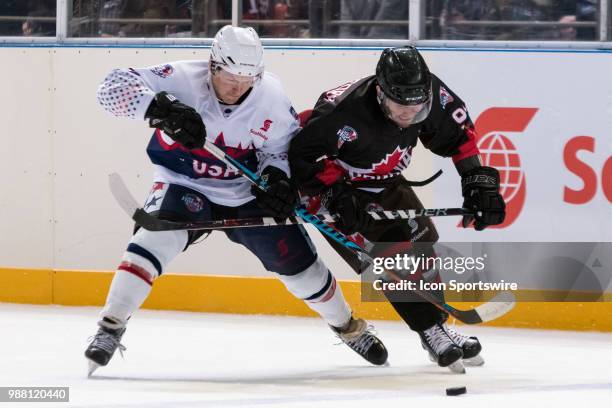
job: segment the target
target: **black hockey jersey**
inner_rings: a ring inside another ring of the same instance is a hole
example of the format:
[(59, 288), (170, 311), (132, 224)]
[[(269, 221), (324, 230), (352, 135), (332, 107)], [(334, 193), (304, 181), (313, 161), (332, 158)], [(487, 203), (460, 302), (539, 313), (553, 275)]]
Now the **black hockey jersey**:
[(309, 120), (292, 141), (289, 153), (292, 176), (306, 194), (316, 194), (342, 177), (350, 179), (353, 185), (363, 188), (384, 188), (409, 165), (413, 148), (419, 139), (426, 148), (440, 156), (451, 157), (456, 161), (479, 153), (475, 144), (473, 126), (463, 101), (438, 78), (432, 74), (432, 106), (428, 117), (422, 122), (406, 128), (399, 128), (383, 113), (376, 96), (376, 79), (373, 75), (323, 93), (317, 102)]

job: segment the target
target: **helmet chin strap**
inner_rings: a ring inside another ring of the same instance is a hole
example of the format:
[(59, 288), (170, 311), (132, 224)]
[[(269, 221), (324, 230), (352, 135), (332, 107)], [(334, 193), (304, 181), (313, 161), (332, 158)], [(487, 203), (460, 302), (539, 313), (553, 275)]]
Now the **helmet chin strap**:
[(383, 92), (377, 89), (377, 100), (381, 108), (381, 109), (387, 118), (394, 123), (395, 123), (391, 117), (391, 113), (389, 109), (386, 105), (385, 101), (387, 97), (386, 96)]
[[(400, 126), (392, 117), (391, 113), (385, 102), (387, 98), (386, 94), (385, 93), (381, 91), (377, 91), (377, 100), (381, 108), (387, 119), (393, 123), (394, 125), (399, 127), (403, 129), (404, 127)], [(411, 122), (411, 124), (409, 126), (413, 124)]]

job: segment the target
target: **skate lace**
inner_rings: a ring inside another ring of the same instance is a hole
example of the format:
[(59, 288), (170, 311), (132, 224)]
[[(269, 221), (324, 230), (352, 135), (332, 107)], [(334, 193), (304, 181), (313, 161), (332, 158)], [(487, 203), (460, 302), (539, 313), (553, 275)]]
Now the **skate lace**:
[(368, 328), (358, 337), (354, 339), (350, 340), (344, 341), (349, 347), (357, 352), (362, 355), (366, 354), (374, 343), (376, 339), (376, 332), (372, 326), (368, 326)]
[(432, 349), (438, 354), (442, 353), (450, 346), (454, 344), (453, 342), (445, 330), (436, 324), (431, 328), (424, 331), (427, 342)]
[(109, 353), (113, 353), (115, 349), (119, 350), (121, 357), (123, 357), (123, 353), (126, 349), (126, 347), (120, 343), (120, 338), (115, 334), (110, 333), (102, 329), (99, 329), (95, 336), (89, 338), (88, 341), (92, 341), (90, 347), (95, 347), (104, 350)]
[(448, 327), (447, 325), (446, 330), (449, 336), (452, 340), (457, 346), (462, 347), (469, 338), (469, 336), (463, 335), (456, 331), (453, 327)]

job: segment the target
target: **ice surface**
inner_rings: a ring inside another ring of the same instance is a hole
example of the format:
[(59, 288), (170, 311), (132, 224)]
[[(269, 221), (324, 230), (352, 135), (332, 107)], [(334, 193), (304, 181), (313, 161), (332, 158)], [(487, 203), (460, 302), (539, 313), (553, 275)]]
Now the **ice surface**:
[[(484, 367), (468, 367), (465, 375), (453, 374), (430, 363), (415, 334), (399, 322), (374, 322), (380, 336), (389, 350), (390, 367), (372, 367), (344, 345), (335, 345), (336, 339), (321, 320), (307, 318), (140, 311), (131, 320), (122, 343), (128, 348), (123, 359), (117, 353), (108, 366), (100, 368), (90, 380), (86, 376), (86, 361), (83, 354), (89, 336), (95, 333), (99, 308), (0, 304), (0, 386), (70, 386), (70, 403), (0, 403), (0, 407), (106, 407), (127, 408), (268, 407), (403, 408), (426, 407), (531, 407), (546, 406), (563, 407), (612, 406), (612, 334), (506, 329), (460, 326), (462, 332), (478, 336), (483, 344)], [(456, 397), (445, 396), (445, 387), (467, 386), (468, 394)]]

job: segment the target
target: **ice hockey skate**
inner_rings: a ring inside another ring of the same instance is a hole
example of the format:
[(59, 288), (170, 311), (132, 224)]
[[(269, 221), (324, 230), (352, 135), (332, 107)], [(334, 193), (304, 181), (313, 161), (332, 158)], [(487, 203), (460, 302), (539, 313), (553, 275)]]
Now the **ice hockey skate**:
[(387, 361), (388, 353), (382, 341), (377, 338), (374, 333), (364, 320), (351, 317), (351, 319), (345, 328), (339, 328), (330, 326), (340, 339), (350, 348), (370, 363), (376, 365), (388, 365)]
[(100, 367), (107, 365), (117, 349), (119, 349), (120, 355), (126, 348), (120, 342), (121, 339), (126, 329), (125, 326), (119, 324), (106, 317), (98, 323), (100, 327), (85, 351), (85, 355), (88, 360), (88, 378)]
[(449, 336), (457, 346), (461, 347), (463, 354), (463, 363), (467, 366), (480, 366), (484, 364), (484, 359), (480, 354), (482, 347), (477, 337), (464, 335), (458, 332), (452, 327), (446, 326), (446, 329)]
[(465, 369), (462, 362), (463, 352), (461, 347), (454, 343), (448, 332), (447, 326), (443, 323), (437, 323), (428, 329), (418, 332), (421, 338), (423, 348), (428, 351), (430, 360), (436, 363), (441, 367), (448, 367), (453, 373), (465, 373)]

